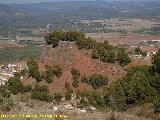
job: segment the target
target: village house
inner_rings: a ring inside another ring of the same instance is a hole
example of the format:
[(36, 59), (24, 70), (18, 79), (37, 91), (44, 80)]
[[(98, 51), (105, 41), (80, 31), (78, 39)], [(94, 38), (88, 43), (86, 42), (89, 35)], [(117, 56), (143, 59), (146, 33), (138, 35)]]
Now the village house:
[(147, 56), (151, 56), (156, 54), (158, 51), (159, 47), (152, 45), (144, 45), (141, 47), (142, 51), (146, 51), (147, 52)]
[[(14, 76), (15, 73), (20, 71), (24, 69), (27, 69), (27, 66), (25, 65), (19, 65), (13, 64), (10, 64), (6, 65), (1, 65), (0, 68), (0, 86), (3, 85), (5, 85), (9, 78)], [(22, 76), (21, 79), (23, 78)]]
[(36, 45), (40, 46), (44, 45), (45, 42), (43, 37), (16, 37), (16, 43), (19, 45), (25, 46)]
[(0, 76), (0, 86), (3, 85), (5, 85), (8, 80)]

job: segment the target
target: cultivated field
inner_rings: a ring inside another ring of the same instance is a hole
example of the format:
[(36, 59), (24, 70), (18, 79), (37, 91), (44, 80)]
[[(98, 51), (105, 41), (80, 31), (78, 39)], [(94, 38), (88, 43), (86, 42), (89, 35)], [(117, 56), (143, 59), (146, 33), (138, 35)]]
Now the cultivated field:
[(128, 34), (124, 36), (123, 34), (119, 33), (87, 33), (86, 36), (92, 37), (96, 39), (96, 40), (100, 42), (107, 41), (111, 44), (115, 45), (122, 44), (127, 44), (131, 46), (134, 46), (140, 43), (145, 40), (147, 41), (152, 40), (160, 40), (160, 36), (156, 35), (148, 35), (144, 34), (128, 33)]
[(11, 40), (0, 40), (0, 47), (15, 47), (17, 45)]
[(153, 27), (158, 26), (159, 22), (149, 20), (139, 19), (126, 19), (116, 18), (112, 18), (112, 19), (96, 20), (80, 20), (80, 23), (85, 24), (95, 23), (99, 23), (103, 25), (104, 25), (108, 26), (106, 27), (113, 30), (120, 30), (120, 29), (129, 31), (133, 31), (138, 30), (143, 28), (148, 29), (151, 27)]

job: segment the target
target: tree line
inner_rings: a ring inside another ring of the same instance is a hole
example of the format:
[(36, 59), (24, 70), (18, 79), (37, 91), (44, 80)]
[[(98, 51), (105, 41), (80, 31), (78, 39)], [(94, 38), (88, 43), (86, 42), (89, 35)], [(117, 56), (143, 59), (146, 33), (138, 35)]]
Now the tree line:
[(57, 47), (59, 43), (59, 41), (62, 41), (75, 42), (79, 49), (92, 49), (91, 57), (94, 59), (99, 59), (104, 62), (113, 63), (117, 62), (116, 61), (121, 65), (123, 66), (129, 63), (130, 63), (130, 59), (128, 55), (125, 50), (126, 49), (120, 48), (118, 48), (108, 44), (108, 42), (106, 41), (103, 43), (98, 42), (90, 37), (85, 37), (85, 35), (84, 33), (75, 31), (76, 32), (71, 31), (67, 32), (61, 31), (54, 31), (50, 33), (49, 33), (45, 36), (45, 40), (48, 45), (52, 45), (53, 48)]

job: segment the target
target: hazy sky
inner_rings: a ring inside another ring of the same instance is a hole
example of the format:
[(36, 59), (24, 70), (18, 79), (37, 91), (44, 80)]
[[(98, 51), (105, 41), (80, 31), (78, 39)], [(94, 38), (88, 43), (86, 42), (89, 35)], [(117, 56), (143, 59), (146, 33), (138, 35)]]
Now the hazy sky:
[[(39, 2), (58, 2), (58, 1), (94, 1), (94, 0), (0, 0), (0, 3), (39, 3)], [(106, 1), (155, 1), (155, 0), (106, 0)], [(105, 0), (104, 0), (105, 1)], [(157, 0), (158, 1), (158, 0)]]

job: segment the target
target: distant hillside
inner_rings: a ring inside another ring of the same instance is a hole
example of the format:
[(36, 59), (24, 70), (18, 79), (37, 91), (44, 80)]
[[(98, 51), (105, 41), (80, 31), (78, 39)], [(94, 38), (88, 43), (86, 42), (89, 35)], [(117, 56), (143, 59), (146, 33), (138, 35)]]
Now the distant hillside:
[(8, 15), (13, 14), (17, 11), (11, 7), (8, 6), (4, 4), (0, 4), (0, 15)]
[[(45, 15), (53, 16), (57, 18), (57, 16), (62, 17), (62, 16), (67, 17), (74, 17), (72, 16), (90, 19), (98, 19), (104, 18), (121, 17), (140, 17), (145, 16), (143, 17), (150, 16), (159, 16), (159, 11), (160, 11), (159, 7), (160, 3), (159, 1), (155, 1), (149, 2), (151, 1), (135, 2), (130, 1), (126, 2), (123, 2), (107, 1), (68, 1), (63, 2), (50, 2), (40, 3), (20, 4), (7, 4), (24, 12), (29, 14), (40, 15), (47, 16)], [(147, 9), (150, 8), (149, 10)], [(122, 12), (125, 11), (127, 12)]]
[[(53, 2), (53, 0), (7, 0), (9, 1), (5, 0), (0, 0), (0, 2), (5, 3), (19, 3), (17, 4), (26, 3), (34, 3), (47, 2)], [(157, 0), (113, 0), (117, 2), (118, 1), (124, 2), (133, 1), (139, 1), (137, 2), (142, 1), (159, 1)], [(54, 0), (54, 2), (58, 2), (69, 1), (94, 1), (92, 0)], [(94, 0), (97, 1), (113, 1), (111, 0)]]

